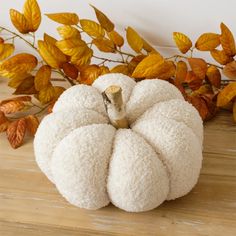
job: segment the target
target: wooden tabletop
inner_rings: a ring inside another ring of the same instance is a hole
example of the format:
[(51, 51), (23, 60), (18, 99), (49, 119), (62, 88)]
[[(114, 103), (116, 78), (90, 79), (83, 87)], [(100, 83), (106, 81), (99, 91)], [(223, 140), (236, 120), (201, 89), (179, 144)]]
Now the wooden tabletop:
[[(89, 211), (77, 208), (67, 203), (60, 195), (54, 186), (40, 171), (35, 162), (33, 153), (32, 140), (27, 140), (25, 144), (17, 150), (13, 150), (9, 145), (4, 134), (0, 134), (0, 236), (55, 236), (90, 235), (152, 235), (165, 236), (172, 235), (191, 236), (195, 235), (230, 236), (236, 235), (236, 126), (233, 122), (230, 114), (222, 111), (216, 118), (205, 125), (204, 158), (202, 171), (197, 185), (190, 194), (177, 200), (166, 202), (156, 209), (145, 213), (127, 213), (111, 205), (100, 210), (94, 211)], [(0, 99), (6, 97), (9, 91), (0, 80)]]

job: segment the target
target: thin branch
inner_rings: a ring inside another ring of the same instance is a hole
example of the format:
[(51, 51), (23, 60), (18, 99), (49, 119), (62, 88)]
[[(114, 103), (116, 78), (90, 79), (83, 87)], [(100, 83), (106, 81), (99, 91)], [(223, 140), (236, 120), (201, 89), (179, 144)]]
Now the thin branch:
[(99, 57), (94, 55), (92, 56), (97, 59), (102, 60), (105, 62), (112, 62), (125, 64), (125, 62), (123, 61), (116, 60), (104, 58), (103, 57)]

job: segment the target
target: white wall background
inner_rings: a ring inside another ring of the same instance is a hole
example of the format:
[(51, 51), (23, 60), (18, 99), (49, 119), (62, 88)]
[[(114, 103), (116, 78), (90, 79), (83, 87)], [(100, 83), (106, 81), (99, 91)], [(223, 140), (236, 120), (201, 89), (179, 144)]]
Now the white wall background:
[[(124, 32), (125, 26), (133, 26), (140, 34), (154, 45), (164, 47), (173, 47), (172, 32), (179, 31), (189, 35), (193, 41), (203, 32), (219, 32), (219, 24), (223, 21), (233, 32), (236, 37), (236, 0), (230, 0), (221, 1), (213, 0), (127, 0), (54, 0), (38, 0), (42, 13), (65, 12), (76, 12), (82, 18), (95, 18), (93, 10), (88, 4), (91, 3), (108, 15), (116, 25), (116, 29), (120, 32)], [(1, 0), (0, 25), (6, 26), (13, 29), (9, 17), (9, 9), (14, 8), (20, 11), (25, 0)], [(39, 30), (37, 34), (37, 38), (41, 38), (44, 32), (57, 36), (56, 30), (57, 24), (48, 19), (44, 16)], [(22, 50), (23, 44), (19, 44), (20, 50)], [(161, 50), (169, 54), (165, 48)]]

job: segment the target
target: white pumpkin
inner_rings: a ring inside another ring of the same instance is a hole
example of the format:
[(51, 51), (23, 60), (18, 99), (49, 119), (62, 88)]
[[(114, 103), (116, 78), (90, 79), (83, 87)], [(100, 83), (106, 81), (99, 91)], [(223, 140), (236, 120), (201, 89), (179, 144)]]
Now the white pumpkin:
[[(61, 194), (71, 203), (79, 207), (89, 209), (96, 209), (106, 206), (111, 202), (118, 207), (127, 211), (134, 212), (146, 211), (157, 207), (164, 201), (180, 197), (188, 193), (196, 183), (201, 169), (202, 156), (203, 127), (201, 118), (195, 108), (183, 99), (182, 95), (176, 87), (165, 81), (156, 79), (137, 82), (122, 74), (106, 74), (97, 79), (92, 86), (80, 85), (73, 86), (62, 94), (54, 107), (53, 112), (44, 118), (39, 127), (35, 137), (34, 144), (36, 160), (40, 168), (56, 186)], [(130, 128), (124, 129), (117, 129), (111, 125), (105, 107), (102, 92), (111, 85), (121, 86), (127, 121)]]

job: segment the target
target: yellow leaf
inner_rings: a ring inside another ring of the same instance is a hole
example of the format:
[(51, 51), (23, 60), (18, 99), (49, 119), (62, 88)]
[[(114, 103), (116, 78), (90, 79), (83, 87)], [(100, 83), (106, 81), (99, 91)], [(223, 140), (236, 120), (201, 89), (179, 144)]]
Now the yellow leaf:
[(208, 67), (206, 74), (208, 79), (212, 85), (218, 88), (222, 87), (221, 86), (221, 76), (220, 72), (218, 68), (214, 66), (209, 66), (211, 67)]
[(184, 34), (179, 32), (174, 32), (173, 34), (173, 38), (176, 44), (180, 51), (184, 54), (192, 47), (192, 43), (190, 39)]
[(131, 74), (132, 74), (136, 67), (146, 56), (142, 54), (140, 55), (138, 55), (132, 58), (130, 62), (128, 63), (128, 67)]
[(37, 91), (39, 91), (49, 86), (50, 85), (51, 71), (51, 67), (47, 65), (43, 65), (37, 72), (35, 76), (35, 87)]
[(57, 13), (45, 14), (47, 17), (56, 22), (61, 24), (68, 25), (77, 25), (79, 22), (79, 18), (77, 14), (76, 13), (72, 13), (64, 12), (62, 13)]
[(52, 67), (53, 68), (60, 68), (62, 64), (66, 62), (67, 60), (66, 56), (54, 45), (43, 41), (41, 40), (39, 40), (38, 43), (38, 49), (40, 54), (46, 63)]
[(136, 67), (132, 75), (132, 77), (139, 78), (150, 77), (154, 77), (158, 75), (160, 73), (161, 67), (164, 63), (165, 62), (163, 58), (163, 57), (158, 54), (154, 54), (154, 53), (149, 55), (140, 62)]
[(236, 52), (235, 41), (232, 33), (227, 26), (223, 23), (222, 22), (220, 26), (221, 28), (221, 32), (220, 41), (223, 48), (226, 54), (230, 56), (235, 56), (236, 54)]
[(99, 24), (94, 21), (86, 19), (82, 19), (81, 21), (80, 19), (80, 23), (83, 30), (84, 31), (90, 36), (93, 37), (104, 37), (105, 33), (104, 29)]
[(3, 77), (12, 78), (25, 74), (31, 71), (37, 66), (37, 62), (38, 62), (36, 57), (30, 54), (24, 53), (20, 53), (6, 60), (0, 64), (0, 73)]
[(45, 33), (44, 34), (44, 41), (47, 43), (54, 45), (56, 44), (57, 40), (51, 36)]
[(178, 61), (176, 68), (176, 72), (175, 79), (176, 77), (176, 82), (180, 84), (184, 82), (187, 74), (188, 68), (187, 69), (187, 64), (183, 61)]
[(216, 47), (220, 45), (220, 35), (213, 33), (203, 33), (198, 39), (195, 45), (196, 48), (201, 51), (211, 51), (216, 48)]
[(72, 56), (76, 55), (76, 57), (80, 57), (88, 47), (84, 41), (78, 38), (70, 38), (72, 39), (68, 39), (62, 40), (57, 42), (56, 45), (65, 55)]
[(55, 90), (53, 86), (49, 86), (45, 88), (41, 90), (40, 90), (38, 98), (41, 103), (44, 104), (45, 104), (53, 100), (55, 96)]
[(111, 69), (111, 73), (121, 73), (126, 75), (130, 75), (129, 70), (129, 69), (128, 65), (118, 65), (116, 66)]
[(115, 48), (113, 42), (111, 40), (104, 38), (95, 38), (97, 39), (93, 39), (92, 42), (100, 51), (105, 52), (115, 52)]
[(80, 80), (79, 78), (80, 83), (87, 84), (87, 85), (91, 85), (97, 77), (101, 74), (101, 70), (100, 70), (99, 66), (95, 65), (87, 65), (89, 66), (85, 66), (81, 68), (80, 73)]
[(2, 50), (0, 56), (0, 60), (3, 60), (10, 56), (14, 51), (15, 48), (13, 44), (4, 44), (0, 45), (1, 47), (2, 45)]
[(95, 7), (91, 5), (89, 6), (92, 6), (95, 12), (97, 18), (102, 27), (108, 32), (112, 32), (110, 31), (114, 30), (114, 25), (107, 16)]
[(75, 38), (80, 39), (81, 37), (80, 33), (77, 29), (72, 26), (68, 25), (63, 25), (65, 26), (59, 26), (57, 29), (58, 32), (63, 39)]
[(38, 4), (36, 0), (26, 0), (23, 8), (23, 12), (24, 16), (26, 19), (29, 25), (29, 28), (30, 32), (35, 32), (38, 28), (41, 22), (41, 12)]
[(93, 50), (87, 47), (86, 49), (85, 47), (85, 49), (81, 55), (77, 54), (76, 54), (71, 57), (71, 61), (73, 65), (74, 64), (79, 67), (90, 64), (91, 60), (91, 58), (93, 55)]
[(188, 61), (190, 66), (192, 70), (196, 76), (203, 80), (205, 77), (207, 70), (207, 64), (204, 59), (198, 58), (188, 58)]
[(236, 121), (236, 101), (234, 101), (233, 106), (233, 116), (235, 123)]
[(54, 100), (57, 100), (60, 96), (65, 90), (65, 88), (60, 86), (54, 86)]
[(126, 31), (126, 36), (128, 43), (133, 50), (138, 53), (140, 52), (143, 47), (143, 41), (142, 39), (136, 31), (130, 27), (128, 27)]
[(228, 78), (233, 79), (235, 80), (236, 78), (236, 61), (233, 61), (227, 64), (226, 65), (223, 69), (224, 76), (225, 74)]
[(176, 71), (176, 67), (173, 61), (165, 61), (161, 67), (159, 72), (158, 73), (157, 77), (160, 79), (161, 79), (165, 80), (170, 78), (174, 76)]
[(211, 56), (219, 63), (223, 65), (224, 65), (232, 61), (233, 59), (232, 57), (227, 55), (224, 50), (220, 50), (222, 51), (215, 49), (212, 51), (211, 52)]
[(123, 46), (124, 42), (124, 40), (122, 36), (118, 33), (116, 31), (112, 31), (108, 33), (109, 38), (110, 38), (115, 45), (119, 47)]
[(30, 32), (29, 24), (24, 15), (17, 11), (18, 10), (10, 9), (10, 16), (12, 23), (15, 27), (20, 33), (25, 34), (29, 32)]
[(148, 52), (156, 52), (156, 51), (146, 40), (142, 39), (143, 41), (143, 49)]
[(228, 104), (236, 95), (236, 82), (232, 82), (234, 83), (230, 83), (225, 87), (221, 90), (217, 97), (217, 105), (218, 107), (222, 107)]

